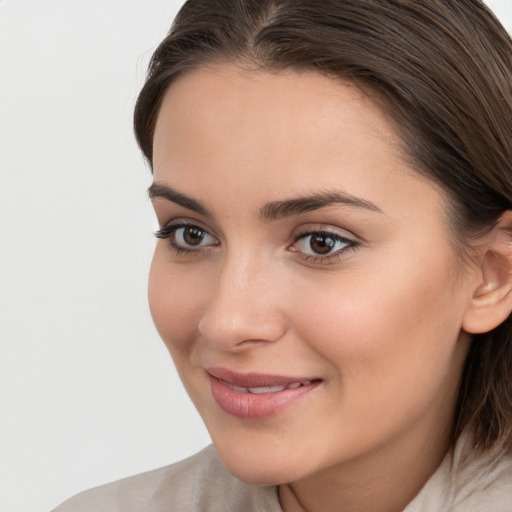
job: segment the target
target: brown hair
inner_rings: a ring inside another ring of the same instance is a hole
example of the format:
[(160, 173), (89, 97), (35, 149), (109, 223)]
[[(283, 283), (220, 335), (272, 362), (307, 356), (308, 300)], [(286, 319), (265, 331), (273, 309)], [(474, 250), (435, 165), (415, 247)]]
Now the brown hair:
[[(152, 144), (157, 115), (165, 92), (175, 78), (210, 62), (236, 62), (273, 72), (284, 69), (311, 70), (361, 86), (384, 110), (401, 136), (411, 165), (418, 171), (441, 185), (450, 199), (449, 219), (458, 248), (467, 248), (469, 240), (494, 224), (502, 212), (512, 208), (512, 40), (490, 11), (480, 0), (189, 0), (181, 9), (168, 35), (155, 51), (150, 64), (147, 80), (139, 96), (135, 110), (135, 131), (138, 143), (148, 161), (152, 165)], [(454, 441), (466, 427), (473, 430), (477, 446), (483, 449), (512, 449), (512, 322), (511, 318), (491, 332), (474, 337), (464, 369), (454, 419)]]

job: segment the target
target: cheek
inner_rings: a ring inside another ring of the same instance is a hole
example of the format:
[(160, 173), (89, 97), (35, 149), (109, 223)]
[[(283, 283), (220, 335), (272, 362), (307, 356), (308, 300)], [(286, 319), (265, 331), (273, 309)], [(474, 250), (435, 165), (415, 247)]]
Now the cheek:
[(182, 265), (176, 265), (170, 264), (166, 248), (159, 244), (156, 248), (152, 263), (149, 277), (148, 290), (149, 305), (154, 323), (162, 339), (173, 357), (178, 354), (190, 350), (190, 343), (194, 338), (202, 311), (201, 283), (204, 276), (194, 273), (186, 272)]
[[(401, 283), (395, 282), (392, 288), (371, 278), (353, 283), (348, 276), (332, 290), (309, 294), (300, 307), (302, 314), (295, 317), (296, 334), (324, 361), (329, 385), (329, 400), (320, 417), (331, 419), (324, 423), (332, 425), (331, 434), (336, 437), (343, 431), (343, 437), (356, 445), (363, 440), (369, 447), (378, 436), (393, 436), (405, 431), (410, 425), (424, 423), (421, 419), (434, 425), (441, 413), (443, 421), (451, 414), (466, 348), (462, 343), (457, 343), (459, 329), (451, 305), (453, 295), (430, 279), (420, 278)], [(378, 432), (374, 429), (376, 422), (381, 426)]]
[(344, 382), (344, 390), (353, 382), (360, 389), (380, 395), (386, 390), (395, 394), (400, 387), (407, 393), (409, 382), (413, 389), (419, 385), (434, 386), (450, 371), (460, 330), (461, 302), (457, 298), (445, 261), (444, 266), (428, 265), (432, 272), (414, 270), (414, 265), (397, 267), (397, 272), (386, 272), (376, 269), (355, 280), (350, 273), (338, 276), (330, 282), (309, 283), (310, 294), (291, 294), (297, 297), (302, 296), (301, 303), (292, 307), (296, 312), (294, 323), (299, 337), (306, 341), (312, 349), (329, 362), (338, 379)]

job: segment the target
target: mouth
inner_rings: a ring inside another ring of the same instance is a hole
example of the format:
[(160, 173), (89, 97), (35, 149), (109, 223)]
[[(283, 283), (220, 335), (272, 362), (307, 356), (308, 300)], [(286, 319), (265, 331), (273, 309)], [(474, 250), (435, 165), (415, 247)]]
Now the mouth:
[(223, 368), (206, 368), (213, 397), (223, 411), (238, 418), (247, 419), (263, 419), (277, 414), (289, 406), (301, 400), (311, 391), (320, 385), (322, 379), (316, 378), (292, 377), (253, 373), (247, 374), (239, 373)]
[(298, 382), (294, 382), (288, 385), (265, 386), (253, 387), (244, 387), (235, 385), (221, 379), (219, 379), (227, 386), (236, 391), (242, 393), (259, 394), (270, 393), (274, 393), (283, 391), (287, 389), (296, 389), (300, 387), (307, 386), (311, 385), (312, 380), (307, 380)]

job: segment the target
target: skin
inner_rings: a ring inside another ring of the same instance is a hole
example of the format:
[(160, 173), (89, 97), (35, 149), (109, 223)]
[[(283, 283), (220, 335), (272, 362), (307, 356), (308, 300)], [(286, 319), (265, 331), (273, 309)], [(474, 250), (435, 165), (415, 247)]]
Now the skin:
[[(185, 386), (208, 429), (222, 462), (236, 477), (253, 484), (277, 484), (283, 511), (401, 511), (427, 481), (449, 448), (455, 397), (470, 338), (462, 326), (481, 276), (477, 269), (462, 269), (445, 220), (445, 198), (436, 186), (407, 167), (400, 148), (400, 141), (381, 111), (355, 87), (343, 85), (314, 73), (249, 71), (228, 64), (206, 67), (189, 73), (174, 83), (165, 96), (157, 122), (154, 141), (154, 181), (197, 201), (207, 212), (200, 212), (155, 193), (152, 200), (161, 227), (188, 222), (204, 230), (199, 247), (186, 244), (182, 229), (157, 243), (150, 276), (149, 297), (154, 322), (174, 361)], [(205, 366), (222, 366), (236, 371), (321, 378), (323, 382), (297, 402), (268, 419), (239, 419), (224, 412), (213, 399)], [(334, 191), (360, 198), (365, 205), (334, 204), (273, 219), (262, 218), (261, 211), (269, 203)], [(336, 243), (331, 255), (316, 255), (310, 244), (312, 231), (325, 231), (354, 242)], [(177, 252), (173, 245), (186, 248), (193, 252)]]

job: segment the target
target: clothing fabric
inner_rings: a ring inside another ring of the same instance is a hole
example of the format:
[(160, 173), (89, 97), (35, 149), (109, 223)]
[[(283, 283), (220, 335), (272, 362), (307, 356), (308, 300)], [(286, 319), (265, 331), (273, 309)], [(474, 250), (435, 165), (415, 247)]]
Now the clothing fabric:
[(212, 445), (191, 457), (166, 467), (131, 477), (84, 492), (57, 507), (53, 512), (203, 512), (281, 512), (277, 495), (277, 488), (272, 486), (252, 486), (244, 483), (232, 476), (221, 464)]
[[(220, 462), (213, 446), (209, 446), (194, 456), (172, 465), (128, 478), (81, 493), (56, 508), (53, 512), (281, 512), (276, 486), (254, 486), (243, 483), (230, 474)], [(438, 469), (415, 498), (403, 512), (512, 512), (512, 456), (497, 459), (468, 456), (462, 439), (455, 448), (447, 455)]]

